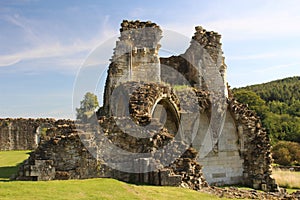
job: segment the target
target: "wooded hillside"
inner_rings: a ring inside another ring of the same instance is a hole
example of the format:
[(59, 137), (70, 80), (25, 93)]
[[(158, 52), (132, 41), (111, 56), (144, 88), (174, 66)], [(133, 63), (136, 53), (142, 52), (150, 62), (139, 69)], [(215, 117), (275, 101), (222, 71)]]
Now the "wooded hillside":
[[(248, 105), (250, 109), (254, 109), (261, 118), (263, 124), (270, 136), (274, 151), (273, 154), (282, 160), (287, 165), (297, 161), (298, 165), (300, 162), (300, 158), (298, 159), (291, 158), (292, 154), (289, 147), (293, 146), (295, 147), (299, 145), (284, 141), (288, 141), (300, 143), (300, 77), (291, 77), (286, 79), (276, 80), (271, 82), (239, 88), (234, 88), (233, 91), (234, 97), (240, 102)], [(278, 156), (275, 151), (278, 149), (279, 152)], [(299, 148), (299, 158), (300, 156), (300, 146)], [(282, 148), (278, 148), (279, 145)]]
[(273, 142), (277, 142), (279, 140), (284, 140), (291, 141), (300, 142), (300, 77), (291, 77), (266, 83), (254, 85), (249, 86), (241, 88), (233, 89), (233, 92), (236, 99), (242, 103), (247, 104), (252, 109), (254, 109), (261, 118), (264, 126), (265, 126)]

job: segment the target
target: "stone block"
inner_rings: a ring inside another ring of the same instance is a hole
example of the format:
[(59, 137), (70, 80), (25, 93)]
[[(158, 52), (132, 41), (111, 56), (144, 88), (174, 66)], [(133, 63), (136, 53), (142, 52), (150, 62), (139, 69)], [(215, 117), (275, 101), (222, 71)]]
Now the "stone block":
[(181, 178), (183, 178), (179, 175), (171, 175), (169, 170), (161, 170), (160, 173), (160, 178), (161, 182), (160, 182), (162, 186), (179, 186), (181, 182)]
[(261, 184), (261, 189), (266, 192), (268, 191), (268, 189), (267, 184)]
[(226, 177), (226, 173), (213, 173), (212, 176), (212, 178), (222, 178)]

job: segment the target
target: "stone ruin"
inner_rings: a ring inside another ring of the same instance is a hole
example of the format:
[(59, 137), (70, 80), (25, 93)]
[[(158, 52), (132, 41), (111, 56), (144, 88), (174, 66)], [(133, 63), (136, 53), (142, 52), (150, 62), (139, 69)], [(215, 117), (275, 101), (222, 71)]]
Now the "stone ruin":
[(231, 94), (226, 81), (226, 67), (220, 41), (221, 37), (218, 33), (207, 31), (201, 27), (197, 27), (189, 48), (183, 54), (166, 58), (159, 57), (160, 40), (162, 36), (162, 31), (159, 26), (151, 22), (130, 21), (124, 20), (121, 25), (120, 34), (109, 66), (104, 95), (104, 104), (91, 119), (89, 123), (72, 122), (46, 127), (45, 134), (41, 137), (39, 145), (30, 155), (29, 159), (22, 164), (15, 179), (20, 180), (37, 180), (76, 179), (100, 177), (110, 177), (129, 182), (146, 184), (182, 186), (197, 190), (210, 185), (230, 185), (239, 184), (266, 191), (278, 191), (278, 186), (272, 178), (270, 144), (269, 138), (258, 116), (245, 105), (238, 103)]
[(46, 130), (52, 127), (59, 127), (65, 124), (74, 123), (70, 120), (57, 120), (49, 118), (43, 119), (42, 118), (38, 119), (34, 119), (28, 118), (30, 119), (19, 118), (15, 119), (9, 118), (4, 119), (0, 119), (0, 151), (17, 150), (33, 150), (37, 148), (40, 141), (42, 137), (46, 134)]

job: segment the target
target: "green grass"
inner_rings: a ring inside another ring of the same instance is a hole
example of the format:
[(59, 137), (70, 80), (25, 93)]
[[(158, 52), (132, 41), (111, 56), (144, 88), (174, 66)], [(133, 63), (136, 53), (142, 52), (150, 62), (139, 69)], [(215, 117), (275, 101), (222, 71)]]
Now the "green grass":
[(17, 199), (28, 200), (37, 199), (41, 200), (46, 199), (62, 199), (66, 200), (87, 199), (111, 199), (109, 200), (118, 199), (137, 199), (150, 200), (154, 199), (158, 200), (163, 199), (198, 199), (202, 199), (206, 200), (215, 199), (218, 197), (208, 194), (202, 193), (188, 189), (173, 187), (141, 186), (128, 184), (112, 179), (91, 179), (87, 180), (77, 180), (59, 181), (37, 182), (0, 182), (0, 200), (13, 199)]
[(118, 199), (127, 199), (129, 200), (134, 199), (149, 200), (156, 199), (154, 200), (175, 199), (204, 199), (202, 200), (219, 199), (216, 196), (187, 189), (175, 187), (169, 187), (151, 186), (128, 184), (117, 180), (104, 178), (83, 180), (46, 181), (41, 181), (37, 182), (31, 181), (8, 181), (9, 177), (17, 171), (17, 166), (28, 157), (29, 151), (0, 151), (0, 200), (16, 199), (29, 200), (36, 199), (40, 200), (53, 199), (74, 200), (81, 199), (107, 199), (111, 200)]
[(17, 169), (19, 164), (26, 159), (29, 155), (28, 153), (31, 151), (0, 151), (0, 181), (7, 180), (9, 179), (12, 174), (16, 173)]
[(300, 189), (292, 189), (286, 188), (287, 193), (291, 194), (292, 193), (298, 191)]

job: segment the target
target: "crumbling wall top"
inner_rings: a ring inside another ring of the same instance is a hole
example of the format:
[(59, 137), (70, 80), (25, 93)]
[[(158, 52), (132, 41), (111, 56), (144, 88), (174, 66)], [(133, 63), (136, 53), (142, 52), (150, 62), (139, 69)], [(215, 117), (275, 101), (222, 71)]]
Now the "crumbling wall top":
[(120, 32), (121, 32), (132, 29), (143, 28), (147, 27), (156, 28), (160, 30), (161, 30), (159, 26), (157, 24), (150, 21), (144, 22), (142, 22), (138, 20), (133, 21), (127, 20), (123, 20), (122, 24), (121, 22), (121, 27)]
[(160, 47), (159, 42), (162, 37), (162, 31), (160, 27), (156, 24), (151, 22), (152, 21), (142, 22), (138, 21), (140, 20), (132, 21), (125, 20), (121, 23), (121, 27), (120, 32), (121, 33), (120, 40), (125, 42), (123, 46), (129, 46), (131, 47), (130, 51), (133, 48), (142, 49), (148, 48), (151, 49), (155, 49), (157, 50), (157, 52)]
[(196, 26), (195, 29), (196, 31), (193, 37), (191, 38), (199, 42), (200, 44), (204, 46), (211, 45), (217, 47), (222, 44), (221, 43), (220, 41), (221, 39), (221, 35), (219, 33), (212, 31), (207, 31), (201, 26)]

